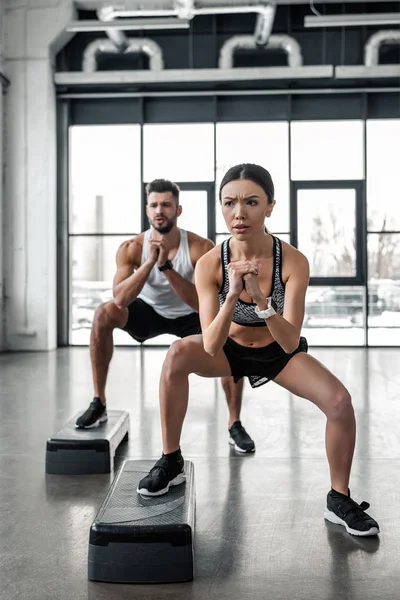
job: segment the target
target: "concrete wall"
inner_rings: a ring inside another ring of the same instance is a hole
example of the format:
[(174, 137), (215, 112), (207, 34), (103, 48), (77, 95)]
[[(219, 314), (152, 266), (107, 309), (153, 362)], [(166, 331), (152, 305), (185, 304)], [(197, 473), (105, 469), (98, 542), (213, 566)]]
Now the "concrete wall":
[(9, 350), (48, 350), (56, 348), (56, 131), (55, 92), (52, 80), (52, 69), (49, 45), (73, 17), (72, 0), (0, 0), (4, 5), (5, 47), (5, 69), (12, 83), (6, 97), (7, 140), (5, 154), (6, 161), (4, 211), (3, 217), (4, 233), (6, 299), (5, 304), (5, 348)]

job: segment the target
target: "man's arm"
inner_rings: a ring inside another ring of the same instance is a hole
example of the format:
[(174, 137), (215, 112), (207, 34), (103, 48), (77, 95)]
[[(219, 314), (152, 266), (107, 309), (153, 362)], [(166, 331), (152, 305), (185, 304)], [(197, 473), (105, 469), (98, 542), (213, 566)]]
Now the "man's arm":
[(119, 308), (125, 308), (135, 300), (141, 291), (148, 278), (150, 273), (156, 262), (157, 256), (155, 252), (150, 252), (147, 260), (140, 267), (142, 246), (136, 240), (122, 243), (116, 255), (117, 270), (113, 282), (113, 294), (116, 306)]
[[(170, 269), (163, 272), (172, 288), (179, 298), (197, 312), (199, 311), (199, 306), (197, 292), (194, 283), (187, 280), (182, 277), (174, 269)], [(200, 240), (193, 243), (190, 254), (194, 267), (196, 267), (197, 261), (206, 253), (213, 248), (213, 243), (209, 240)]]

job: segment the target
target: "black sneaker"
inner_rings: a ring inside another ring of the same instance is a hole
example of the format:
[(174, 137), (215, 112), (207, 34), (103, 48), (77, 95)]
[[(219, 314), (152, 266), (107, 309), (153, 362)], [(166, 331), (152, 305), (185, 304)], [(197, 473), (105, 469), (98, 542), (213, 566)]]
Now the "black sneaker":
[(92, 428), (97, 427), (108, 419), (106, 407), (101, 401), (99, 397), (95, 397), (91, 403), (89, 407), (77, 420), (75, 424), (75, 428)]
[(180, 451), (175, 458), (171, 458), (170, 455), (163, 455), (156, 463), (147, 476), (144, 477), (138, 484), (137, 492), (144, 496), (159, 496), (168, 492), (170, 486), (175, 486), (181, 484), (186, 480), (186, 476), (184, 472), (184, 460)]
[(248, 453), (255, 452), (255, 446), (254, 442), (250, 437), (243, 426), (242, 427), (241, 421), (235, 421), (229, 429), (230, 438), (229, 439), (229, 443), (234, 446), (235, 450), (241, 453)]
[(327, 507), (324, 513), (324, 518), (333, 523), (345, 526), (348, 533), (357, 536), (371, 536), (379, 534), (379, 527), (376, 521), (365, 512), (370, 506), (368, 502), (362, 502), (359, 506), (350, 496), (350, 490), (348, 497), (331, 489), (327, 496)]

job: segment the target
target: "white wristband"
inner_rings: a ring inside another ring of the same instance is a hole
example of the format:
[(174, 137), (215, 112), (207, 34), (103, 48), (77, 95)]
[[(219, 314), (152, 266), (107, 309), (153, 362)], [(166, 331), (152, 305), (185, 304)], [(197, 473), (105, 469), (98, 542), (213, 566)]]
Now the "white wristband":
[(275, 311), (274, 305), (276, 306), (275, 302), (272, 299), (272, 297), (268, 297), (270, 298), (267, 298), (268, 304), (268, 308), (264, 310), (259, 310), (258, 306), (255, 307), (255, 312), (257, 316), (261, 319), (267, 319), (277, 314), (276, 309)]

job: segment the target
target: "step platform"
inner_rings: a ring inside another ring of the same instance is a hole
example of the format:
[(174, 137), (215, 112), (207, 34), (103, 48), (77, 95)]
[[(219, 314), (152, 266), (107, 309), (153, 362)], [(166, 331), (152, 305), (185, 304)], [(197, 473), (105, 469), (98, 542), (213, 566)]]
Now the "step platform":
[(186, 482), (171, 488), (166, 495), (155, 497), (143, 497), (136, 492), (139, 482), (154, 465), (154, 461), (143, 461), (127, 460), (123, 464), (95, 518), (90, 530), (89, 547), (88, 578), (93, 581), (120, 583), (168, 583), (189, 581), (193, 580), (194, 550), (195, 493), (193, 462), (185, 461)]
[(115, 453), (121, 442), (128, 439), (129, 431), (129, 414), (125, 411), (110, 410), (108, 414), (108, 421), (93, 429), (75, 429), (75, 422), (82, 413), (78, 414), (72, 419), (59, 431), (47, 441), (46, 454), (46, 473), (51, 474), (76, 475), (101, 474), (110, 473), (113, 468)]

